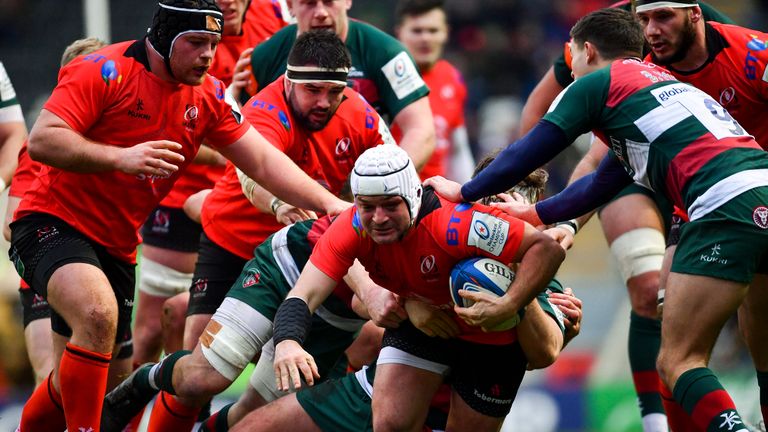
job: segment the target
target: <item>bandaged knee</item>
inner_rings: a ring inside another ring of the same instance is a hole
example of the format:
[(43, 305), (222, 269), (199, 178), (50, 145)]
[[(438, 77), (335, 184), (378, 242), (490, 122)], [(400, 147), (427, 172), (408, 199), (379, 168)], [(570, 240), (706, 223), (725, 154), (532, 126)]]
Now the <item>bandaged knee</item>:
[(665, 242), (663, 234), (657, 230), (652, 228), (639, 228), (625, 233), (614, 240), (610, 247), (613, 254), (617, 258), (619, 270), (625, 283), (631, 278), (647, 272), (661, 270), (665, 249)]
[(140, 267), (140, 271), (139, 290), (147, 294), (159, 297), (171, 297), (177, 294), (188, 291), (192, 281), (193, 274), (181, 272), (142, 256)]
[[(287, 394), (277, 389), (276, 384), (276, 376), (274, 370), (274, 346), (271, 339), (264, 347), (261, 355), (253, 371), (249, 380), (250, 385), (266, 402), (271, 402)], [(291, 392), (293, 392), (293, 384), (290, 380)]]
[(272, 328), (272, 322), (254, 309), (241, 301), (227, 297), (213, 316), (200, 337), (200, 342), (202, 353), (214, 369), (227, 379), (234, 381), (253, 358), (259, 353), (266, 342), (271, 338)]

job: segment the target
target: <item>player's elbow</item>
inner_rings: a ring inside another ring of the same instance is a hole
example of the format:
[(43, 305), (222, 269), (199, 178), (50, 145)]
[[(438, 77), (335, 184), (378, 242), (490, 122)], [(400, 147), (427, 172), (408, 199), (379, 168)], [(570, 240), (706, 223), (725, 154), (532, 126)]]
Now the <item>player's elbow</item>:
[(36, 128), (33, 128), (29, 135), (27, 151), (30, 158), (37, 162), (45, 162), (46, 156), (47, 155), (45, 141), (45, 132), (41, 131)]
[(535, 348), (525, 350), (526, 357), (528, 361), (528, 365), (529, 369), (540, 369), (545, 368), (553, 364), (557, 359), (561, 350), (560, 346), (554, 340), (548, 341), (541, 340), (540, 343), (536, 344)]

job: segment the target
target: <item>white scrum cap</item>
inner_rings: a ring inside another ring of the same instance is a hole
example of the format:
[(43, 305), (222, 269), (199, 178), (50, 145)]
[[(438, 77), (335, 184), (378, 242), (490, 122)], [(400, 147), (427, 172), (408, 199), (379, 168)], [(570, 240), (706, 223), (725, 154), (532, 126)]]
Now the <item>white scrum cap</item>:
[(411, 160), (406, 152), (401, 148), (395, 145), (379, 145), (365, 151), (357, 160), (350, 178), (351, 190), (355, 197), (359, 195), (372, 196), (402, 196), (409, 208), (412, 225), (420, 208), (422, 196), (422, 190), (421, 181)]

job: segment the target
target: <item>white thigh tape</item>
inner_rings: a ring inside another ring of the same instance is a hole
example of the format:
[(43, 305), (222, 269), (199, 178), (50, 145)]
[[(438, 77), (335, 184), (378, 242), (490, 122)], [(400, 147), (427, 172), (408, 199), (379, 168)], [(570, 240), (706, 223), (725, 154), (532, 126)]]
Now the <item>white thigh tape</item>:
[(662, 265), (665, 249), (665, 240), (663, 234), (657, 230), (652, 228), (640, 228), (627, 232), (618, 237), (611, 245), (611, 250), (618, 262), (619, 269), (621, 273), (625, 283), (631, 278), (650, 271), (660, 271)]
[(200, 338), (202, 353), (212, 366), (220, 373), (228, 379), (234, 380), (262, 348), (265, 342), (271, 338), (272, 330), (272, 322), (257, 311), (242, 301), (227, 297), (214, 315)]
[(140, 269), (139, 274), (140, 278), (139, 283), (139, 290), (148, 294), (160, 297), (171, 297), (175, 295), (189, 290), (192, 282), (193, 274), (180, 272), (142, 256), (140, 264)]

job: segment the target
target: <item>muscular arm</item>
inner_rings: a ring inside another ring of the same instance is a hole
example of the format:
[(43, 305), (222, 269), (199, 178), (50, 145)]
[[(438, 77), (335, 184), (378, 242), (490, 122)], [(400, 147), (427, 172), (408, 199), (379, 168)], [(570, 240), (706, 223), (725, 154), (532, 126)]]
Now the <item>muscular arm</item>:
[(417, 170), (420, 170), (427, 162), (433, 153), (436, 143), (436, 137), (431, 109), (428, 97), (423, 97), (403, 108), (392, 121), (398, 125), (403, 133), (401, 140), (399, 144), (408, 154), (412, 159)]
[(19, 152), (27, 135), (27, 130), (24, 122), (12, 122), (0, 123), (0, 179), (7, 185), (10, 183), (17, 166)]
[(545, 114), (556, 97), (563, 89), (556, 79), (554, 71), (554, 67), (550, 67), (537, 85), (530, 94), (521, 112), (520, 127), (520, 133), (525, 134), (534, 127)]
[(544, 368), (552, 364), (557, 358), (564, 344), (563, 332), (552, 317), (547, 314), (541, 307), (535, 298), (526, 308), (525, 315), (523, 319), (517, 327), (520, 344), (529, 362), (529, 369), (537, 369)]
[(180, 144), (163, 140), (140, 143), (132, 147), (119, 147), (91, 141), (71, 128), (65, 121), (50, 111), (43, 109), (31, 131), (28, 146), (29, 155), (34, 160), (52, 166), (73, 172), (88, 173), (118, 170), (131, 174), (141, 173), (155, 175), (165, 175), (178, 169), (178, 165), (185, 159), (175, 151), (182, 149)]
[(634, 181), (625, 170), (616, 157), (609, 153), (601, 162), (597, 170), (581, 178), (556, 195), (536, 204), (536, 212), (543, 223), (552, 223), (581, 216), (607, 202), (625, 187)]
[(565, 257), (565, 252), (556, 241), (535, 229), (533, 226), (526, 224), (524, 237), (520, 247), (522, 254), (514, 280), (504, 297), (511, 305), (511, 310), (515, 312), (535, 299), (535, 298), (554, 277), (557, 270)]
[(220, 149), (220, 153), (230, 160), (248, 176), (256, 181), (266, 189), (282, 200), (304, 209), (309, 209), (331, 214), (336, 214), (350, 205), (332, 194), (311, 178), (305, 173), (286, 155), (267, 142), (252, 126), (238, 141)]
[(563, 131), (557, 126), (545, 120), (541, 120), (529, 133), (503, 150), (490, 165), (471, 180), (463, 185), (460, 192), (465, 201), (474, 201), (483, 197), (504, 192), (524, 178), (531, 172), (553, 158), (570, 144)]
[(194, 163), (202, 165), (225, 165), (226, 159), (222, 157), (220, 153), (214, 149), (205, 145), (201, 145), (199, 150), (194, 159)]

